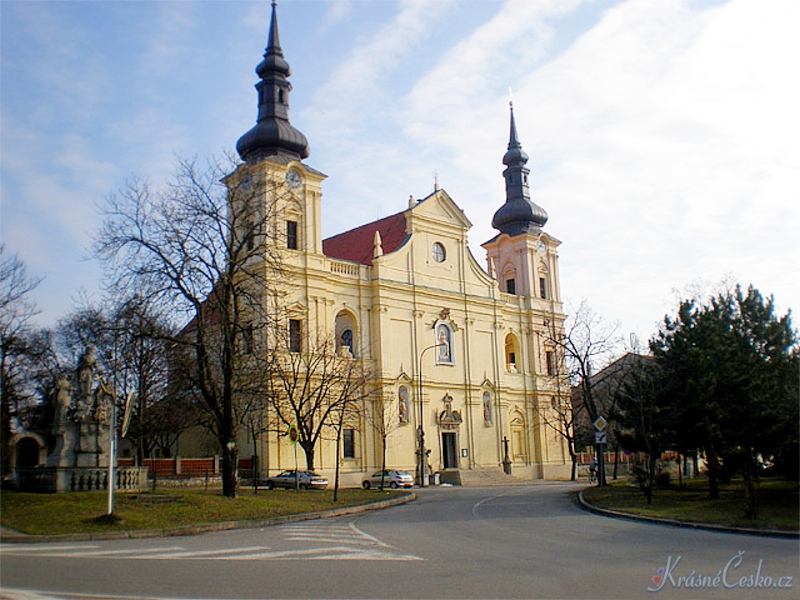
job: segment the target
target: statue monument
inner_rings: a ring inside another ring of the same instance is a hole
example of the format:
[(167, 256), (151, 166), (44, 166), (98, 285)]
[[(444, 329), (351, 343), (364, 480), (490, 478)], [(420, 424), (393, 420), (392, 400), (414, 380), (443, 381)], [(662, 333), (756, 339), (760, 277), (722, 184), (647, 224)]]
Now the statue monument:
[(110, 445), (112, 404), (114, 397), (112, 392), (99, 376), (93, 347), (87, 347), (79, 360), (77, 369), (72, 377), (63, 374), (58, 381), (57, 403), (52, 432), (56, 435), (56, 447), (48, 459), (48, 465), (58, 467), (108, 467)]
[[(93, 347), (87, 347), (81, 356), (75, 372), (62, 374), (59, 378), (57, 386), (56, 403), (52, 432), (55, 437), (55, 445), (47, 460), (45, 469), (39, 470), (36, 474), (37, 481), (31, 483), (37, 490), (61, 491), (78, 491), (108, 489), (109, 465), (111, 450), (112, 421), (114, 393), (99, 374)], [(114, 477), (116, 487), (122, 489), (143, 489), (146, 485), (147, 469), (133, 468), (118, 470)]]

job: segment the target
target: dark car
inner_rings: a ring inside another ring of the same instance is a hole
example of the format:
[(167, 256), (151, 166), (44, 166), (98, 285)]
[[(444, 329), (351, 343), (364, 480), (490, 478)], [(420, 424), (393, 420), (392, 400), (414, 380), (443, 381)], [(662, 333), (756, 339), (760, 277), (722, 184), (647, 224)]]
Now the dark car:
[(266, 487), (269, 489), (279, 488), (290, 489), (299, 489), (303, 490), (310, 489), (326, 489), (328, 485), (327, 479), (313, 472), (305, 471), (285, 470), (278, 475), (270, 477), (266, 480)]

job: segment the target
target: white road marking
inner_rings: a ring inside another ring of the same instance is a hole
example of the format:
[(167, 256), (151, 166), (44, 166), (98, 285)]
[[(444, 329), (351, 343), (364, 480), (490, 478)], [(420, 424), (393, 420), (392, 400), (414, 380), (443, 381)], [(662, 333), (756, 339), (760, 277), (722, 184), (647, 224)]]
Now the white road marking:
[[(207, 550), (190, 550), (181, 546), (126, 549), (106, 549), (99, 544), (53, 545), (46, 544), (0, 545), (0, 554), (4, 555), (55, 558), (75, 558), (143, 560), (197, 560), (240, 561), (293, 560), (307, 559), (324, 560), (414, 561), (423, 559), (418, 556), (402, 553), (388, 544), (362, 531), (353, 523), (321, 522), (286, 525), (277, 529), (288, 547), (278, 549), (267, 546), (255, 546)], [(291, 548), (293, 544), (301, 544), (307, 547)]]

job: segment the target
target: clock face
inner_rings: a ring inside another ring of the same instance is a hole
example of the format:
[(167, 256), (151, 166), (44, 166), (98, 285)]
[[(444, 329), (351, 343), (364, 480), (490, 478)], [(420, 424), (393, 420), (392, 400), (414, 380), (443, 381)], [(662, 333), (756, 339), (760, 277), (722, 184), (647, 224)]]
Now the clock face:
[(296, 189), (300, 187), (302, 183), (302, 179), (300, 173), (293, 169), (289, 169), (286, 173), (285, 178), (288, 186), (292, 189)]
[(538, 242), (537, 249), (540, 254), (544, 254), (546, 252), (547, 248), (547, 247), (544, 241), (540, 239)]

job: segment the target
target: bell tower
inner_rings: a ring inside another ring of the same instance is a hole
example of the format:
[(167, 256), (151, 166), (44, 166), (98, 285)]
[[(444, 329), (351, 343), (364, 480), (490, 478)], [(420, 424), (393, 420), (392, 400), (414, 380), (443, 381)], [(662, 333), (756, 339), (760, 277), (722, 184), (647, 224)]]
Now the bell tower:
[(513, 103), (510, 103), (510, 130), (508, 147), (502, 161), (506, 167), (503, 173), (506, 195), (505, 203), (495, 212), (491, 225), (500, 232), (497, 236), (481, 245), (486, 249), (490, 268), (499, 283), (501, 292), (516, 295), (527, 296), (540, 300), (559, 300), (560, 293), (558, 280), (556, 247), (561, 243), (541, 230), (548, 221), (547, 212), (531, 200), (529, 181), (530, 170), (526, 166), (529, 158), (522, 148), (515, 123)]
[[(277, 15), (277, 2), (273, 0), (267, 46), (262, 59), (255, 70), (260, 80), (256, 84), (258, 107), (256, 124), (240, 137), (236, 145), (237, 152), (244, 163), (226, 180), (235, 200), (241, 197), (240, 208), (252, 203), (247, 197), (257, 197), (259, 206), (254, 217), (262, 219), (266, 242), (291, 251), (322, 254), (321, 217), (321, 183), (327, 176), (302, 163), (311, 154), (308, 141), (304, 134), (292, 125), (289, 119), (289, 99), (292, 86), (288, 79), (292, 73), (280, 43)], [(246, 208), (251, 212), (257, 209)]]

